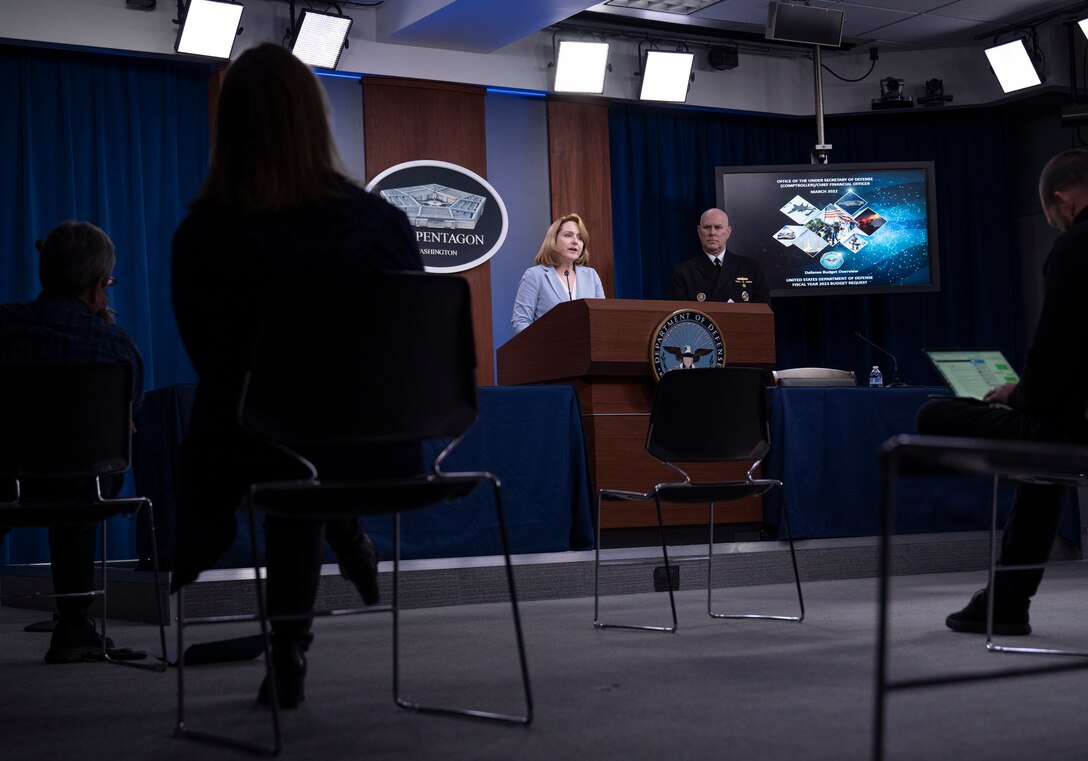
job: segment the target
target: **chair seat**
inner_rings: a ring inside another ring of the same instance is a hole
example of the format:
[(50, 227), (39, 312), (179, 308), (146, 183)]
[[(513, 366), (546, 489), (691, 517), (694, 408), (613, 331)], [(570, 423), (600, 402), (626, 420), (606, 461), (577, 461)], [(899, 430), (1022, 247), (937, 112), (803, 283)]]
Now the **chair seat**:
[(0, 526), (15, 528), (54, 526), (67, 526), (97, 523), (119, 515), (133, 515), (147, 502), (142, 498), (133, 498), (104, 501), (100, 503), (76, 502), (66, 502), (31, 504), (22, 504), (0, 503)]
[(882, 448), (886, 455), (894, 453), (897, 473), (901, 475), (922, 475), (948, 473), (967, 473), (979, 475), (999, 475), (1004, 479), (1073, 486), (1088, 484), (1088, 447), (1070, 445), (977, 438), (901, 435), (888, 440)]
[(663, 502), (691, 504), (729, 501), (762, 495), (770, 489), (782, 485), (777, 480), (753, 480), (746, 481), (709, 482), (690, 484), (668, 484), (657, 487), (657, 493)]
[(602, 490), (600, 496), (603, 501), (630, 501), (654, 499), (656, 493), (662, 502), (682, 504), (698, 504), (729, 501), (762, 495), (772, 488), (779, 486), (781, 482), (774, 480), (685, 483), (684, 482), (661, 484), (646, 493), (618, 490)]
[(443, 501), (455, 501), (469, 496), (485, 478), (486, 474), (469, 473), (446, 476), (434, 476), (355, 482), (339, 481), (335, 482), (289, 481), (260, 483), (252, 492), (253, 505), (262, 511), (283, 515), (303, 515), (307, 517), (330, 519), (348, 516), (407, 511), (428, 507)]

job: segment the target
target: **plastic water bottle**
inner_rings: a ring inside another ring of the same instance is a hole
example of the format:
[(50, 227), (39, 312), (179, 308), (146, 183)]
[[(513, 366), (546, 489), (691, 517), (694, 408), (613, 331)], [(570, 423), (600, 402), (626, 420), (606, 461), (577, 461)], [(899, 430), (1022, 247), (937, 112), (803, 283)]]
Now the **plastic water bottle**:
[(869, 375), (869, 384), (870, 388), (878, 388), (883, 387), (883, 377), (879, 366), (874, 365)]

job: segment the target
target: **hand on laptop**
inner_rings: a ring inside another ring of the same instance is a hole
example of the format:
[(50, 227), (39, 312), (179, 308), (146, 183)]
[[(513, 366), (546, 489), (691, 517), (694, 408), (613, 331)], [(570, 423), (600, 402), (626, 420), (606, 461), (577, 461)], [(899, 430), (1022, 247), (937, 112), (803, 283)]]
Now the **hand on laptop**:
[(1017, 383), (1006, 383), (992, 389), (986, 393), (982, 400), (986, 403), (1008, 405), (1008, 400)]

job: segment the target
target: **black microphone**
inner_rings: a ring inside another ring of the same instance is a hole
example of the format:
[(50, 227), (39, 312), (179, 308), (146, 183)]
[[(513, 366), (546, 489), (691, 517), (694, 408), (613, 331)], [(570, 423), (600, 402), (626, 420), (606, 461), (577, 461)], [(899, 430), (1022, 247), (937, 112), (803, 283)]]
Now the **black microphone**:
[(901, 381), (899, 377), (896, 357), (891, 352), (876, 344), (856, 330), (855, 335), (878, 350), (891, 358), (893, 362), (893, 366), (894, 382), (888, 386), (891, 387), (899, 387), (904, 385)]
[(568, 288), (569, 300), (573, 301), (573, 296), (569, 278), (570, 273), (569, 269), (564, 271), (564, 275), (566, 282)]

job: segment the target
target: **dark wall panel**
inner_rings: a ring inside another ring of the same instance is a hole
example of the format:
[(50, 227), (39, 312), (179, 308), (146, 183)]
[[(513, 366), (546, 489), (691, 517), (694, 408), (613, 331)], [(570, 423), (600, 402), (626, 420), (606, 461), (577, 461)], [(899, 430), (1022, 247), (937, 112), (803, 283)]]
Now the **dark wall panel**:
[[(484, 89), (471, 86), (410, 80), (368, 78), (363, 80), (364, 96), (364, 133), (366, 172), (368, 181), (385, 169), (402, 162), (427, 159), (450, 162), (464, 167), (486, 178), (487, 173)], [(492, 341), (491, 278), (489, 262), (462, 273), (470, 285), (477, 358), (477, 374), (479, 385), (492, 385), (494, 376)]]

